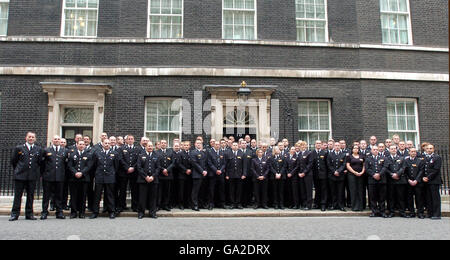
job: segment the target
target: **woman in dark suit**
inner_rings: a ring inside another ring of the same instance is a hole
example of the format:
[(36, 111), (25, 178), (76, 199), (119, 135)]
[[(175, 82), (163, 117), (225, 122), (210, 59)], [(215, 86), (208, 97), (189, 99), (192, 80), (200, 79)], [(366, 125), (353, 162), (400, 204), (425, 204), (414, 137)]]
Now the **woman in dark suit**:
[(256, 209), (260, 207), (265, 208), (263, 209), (268, 209), (267, 203), (268, 199), (268, 180), (270, 168), (270, 163), (266, 157), (263, 157), (263, 152), (260, 148), (257, 152), (257, 158), (252, 159), (252, 167), (251, 167), (253, 175), (254, 190), (255, 198), (256, 202), (254, 208)]

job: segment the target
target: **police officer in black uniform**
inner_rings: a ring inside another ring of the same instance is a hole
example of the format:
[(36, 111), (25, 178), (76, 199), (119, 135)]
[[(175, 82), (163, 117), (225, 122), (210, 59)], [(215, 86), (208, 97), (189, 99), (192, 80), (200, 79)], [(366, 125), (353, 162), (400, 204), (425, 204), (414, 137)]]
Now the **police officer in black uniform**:
[(247, 172), (247, 165), (245, 164), (244, 155), (242, 150), (238, 149), (238, 143), (234, 142), (232, 145), (232, 151), (228, 152), (228, 156), (226, 160), (226, 180), (229, 182), (230, 200), (232, 208), (237, 209), (243, 209), (241, 202), (243, 183), (247, 176), (245, 173)]
[(279, 147), (274, 147), (273, 152), (273, 158), (270, 165), (270, 173), (269, 178), (272, 182), (272, 186), (273, 202), (275, 209), (284, 209), (284, 187), (286, 179), (286, 162), (285, 158), (281, 153)]
[(71, 200), (71, 213), (70, 218), (72, 219), (78, 216), (81, 220), (85, 218), (86, 206), (86, 199), (88, 191), (88, 187), (91, 180), (90, 174), (91, 172), (91, 159), (92, 154), (85, 149), (85, 142), (82, 140), (77, 143), (77, 149), (69, 154), (68, 162), (69, 180), (69, 184)]
[(127, 135), (126, 144), (122, 147), (118, 149), (118, 153), (120, 158), (121, 164), (120, 170), (118, 172), (117, 184), (118, 186), (118, 191), (117, 212), (121, 212), (128, 209), (126, 204), (127, 188), (129, 183), (131, 190), (131, 207), (133, 211), (137, 211), (138, 207), (138, 199), (139, 195), (136, 181), (138, 176), (137, 169), (137, 164), (139, 153), (139, 149), (134, 145), (135, 139), (133, 135)]
[(109, 213), (110, 220), (116, 218), (115, 208), (114, 191), (116, 180), (116, 175), (117, 171), (120, 166), (120, 159), (118, 153), (110, 150), (110, 139), (104, 139), (102, 145), (102, 149), (97, 149), (93, 152), (92, 159), (92, 167), (96, 168), (95, 175), (95, 195), (93, 209), (93, 213), (89, 219), (94, 219), (98, 217), (101, 197), (103, 190), (105, 195), (104, 203), (104, 207)]
[(297, 158), (298, 167), (297, 168), (297, 173), (299, 177), (299, 187), (301, 202), (301, 204), (304, 210), (308, 210), (312, 209), (313, 199), (313, 176), (312, 169), (313, 163), (311, 151), (307, 150), (307, 143), (303, 141), (298, 144), (300, 144), (300, 152)]
[(63, 212), (63, 192), (64, 184), (66, 177), (66, 160), (67, 154), (65, 149), (60, 146), (61, 137), (57, 136), (53, 136), (52, 145), (44, 150), (42, 158), (43, 162), (43, 167), (41, 167), (43, 174), (43, 194), (42, 207), (41, 220), (47, 219), (48, 215), (48, 209), (49, 205), (50, 197), (53, 193), (56, 209), (56, 219), (65, 219)]
[(318, 209), (320, 207), (322, 211), (326, 211), (328, 196), (328, 178), (327, 161), (328, 151), (322, 149), (322, 143), (319, 139), (315, 143), (315, 149), (312, 153), (312, 159), (313, 161), (312, 168), (314, 180), (315, 194), (315, 198), (314, 202), (315, 206), (314, 208)]
[(150, 142), (146, 144), (146, 150), (144, 153), (140, 153), (137, 163), (137, 171), (138, 173), (137, 182), (139, 190), (139, 194), (138, 219), (142, 219), (144, 217), (146, 208), (149, 204), (150, 214), (150, 218), (157, 218), (156, 214), (157, 208), (156, 206), (157, 202), (157, 197), (158, 185), (159, 181), (158, 178), (160, 169), (159, 164), (160, 161), (158, 155), (154, 152), (153, 148), (153, 144)]
[(11, 163), (14, 173), (15, 190), (14, 197), (14, 202), (12, 208), (10, 221), (18, 220), (20, 214), (22, 197), (24, 190), (26, 191), (27, 195), (25, 216), (27, 220), (36, 220), (33, 214), (33, 206), (36, 183), (39, 179), (40, 175), (40, 169), (42, 162), (42, 150), (39, 146), (35, 145), (36, 138), (36, 134), (32, 132), (28, 132), (26, 136), (26, 142), (24, 145), (20, 145), (14, 148), (11, 158)]
[(159, 160), (160, 173), (159, 177), (158, 200), (159, 209), (160, 208), (167, 211), (171, 211), (170, 204), (171, 192), (173, 180), (174, 179), (173, 174), (173, 169), (175, 166), (173, 158), (174, 154), (173, 150), (167, 148), (167, 140), (160, 140), (161, 149), (156, 152), (158, 156)]
[(297, 170), (297, 158), (296, 149), (295, 147), (291, 147), (289, 154), (286, 158), (286, 169), (288, 188), (288, 193), (292, 202), (291, 208), (295, 209), (299, 209), (300, 208), (299, 204), (298, 187), (298, 175), (296, 174)]
[(332, 201), (331, 210), (335, 209), (339, 209), (345, 212), (345, 202), (344, 198), (345, 192), (345, 175), (344, 171), (346, 166), (346, 154), (339, 148), (341, 147), (339, 142), (334, 143), (334, 150), (330, 153), (328, 155), (327, 159), (328, 177), (330, 188)]
[(196, 140), (195, 145), (195, 149), (191, 153), (191, 162), (193, 167), (192, 176), (193, 181), (191, 197), (192, 201), (192, 209), (195, 211), (199, 211), (199, 194), (201, 186), (203, 181), (206, 177), (208, 173), (207, 170), (207, 154), (203, 149), (203, 145), (201, 140)]
[(219, 205), (221, 208), (225, 208), (225, 172), (226, 162), (225, 155), (220, 149), (220, 141), (215, 141), (213, 147), (207, 150), (208, 156), (208, 188), (208, 209), (211, 210), (214, 208), (215, 190), (216, 186), (219, 188), (217, 190)]
[(257, 158), (252, 159), (252, 168), (251, 166), (252, 172), (254, 185), (255, 201), (254, 209), (258, 209), (260, 207), (268, 210), (267, 202), (268, 204), (268, 181), (270, 169), (271, 158), (262, 156), (265, 154), (261, 149), (257, 151)]
[(424, 174), (425, 162), (424, 158), (417, 157), (417, 152), (416, 148), (412, 147), (409, 151), (409, 156), (405, 157), (406, 169), (406, 173), (408, 181), (408, 207), (410, 211), (410, 217), (415, 217), (416, 213), (414, 205), (414, 201), (415, 201), (417, 212), (417, 214), (420, 219), (424, 219), (424, 210), (425, 202), (424, 195), (425, 193), (423, 181), (422, 179)]
[(439, 190), (442, 183), (441, 174), (441, 170), (442, 160), (440, 156), (434, 153), (434, 146), (430, 144), (426, 146), (426, 152), (424, 172), (423, 182), (425, 183), (425, 187), (426, 191), (427, 201), (428, 217), (434, 220), (438, 220), (441, 219), (441, 199)]
[[(192, 172), (192, 168), (190, 152), (191, 146), (189, 141), (185, 141), (183, 144), (183, 149), (180, 153), (178, 165), (179, 169), (178, 176), (177, 175), (178, 181), (178, 205), (179, 209), (184, 210), (185, 203), (185, 199), (190, 197), (192, 186), (192, 177), (191, 179)], [(188, 196), (184, 196), (188, 194)]]
[(382, 217), (386, 218), (387, 216), (385, 213), (386, 196), (387, 192), (386, 188), (386, 178), (385, 157), (379, 155), (379, 151), (378, 146), (371, 146), (371, 156), (366, 156), (365, 166), (368, 177), (368, 184), (370, 203), (370, 207), (372, 212), (370, 217)]
[(394, 217), (395, 197), (397, 197), (399, 210), (401, 217), (405, 218), (409, 217), (406, 213), (406, 197), (405, 197), (407, 185), (407, 181), (405, 171), (405, 165), (404, 158), (397, 155), (397, 148), (394, 144), (389, 147), (390, 155), (385, 159), (386, 161), (387, 187), (388, 189), (388, 202), (389, 218)]
[(246, 207), (253, 203), (252, 202), (253, 196), (253, 186), (251, 168), (252, 159), (256, 157), (256, 152), (255, 154), (252, 150), (249, 145), (248, 147), (246, 141), (241, 141), (240, 146), (240, 150), (242, 151), (244, 163), (244, 168), (247, 171), (243, 174), (247, 177), (243, 180), (242, 195), (242, 207)]

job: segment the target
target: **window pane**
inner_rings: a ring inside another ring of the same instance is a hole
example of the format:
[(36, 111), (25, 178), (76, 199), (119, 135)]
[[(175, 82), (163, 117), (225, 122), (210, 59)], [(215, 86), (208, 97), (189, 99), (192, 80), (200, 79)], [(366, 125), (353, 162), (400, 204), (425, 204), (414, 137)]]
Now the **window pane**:
[(408, 0), (399, 0), (399, 10), (402, 12), (408, 12), (407, 3)]
[(304, 101), (300, 101), (298, 105), (298, 111), (299, 115), (307, 115), (308, 113), (308, 102)]
[(234, 15), (234, 24), (237, 25), (243, 25), (244, 23), (244, 12), (235, 12)]
[(397, 130), (407, 130), (406, 123), (406, 117), (402, 116), (398, 116), (400, 117), (397, 117), (398, 123), (397, 127), (398, 126)]
[(70, 8), (71, 7), (75, 7), (75, 0), (66, 0), (65, 5), (65, 6)]
[(396, 117), (392, 116), (388, 116), (388, 130), (395, 130), (397, 129), (396, 124)]
[(416, 117), (414, 116), (408, 116), (407, 119), (407, 126), (408, 126), (407, 130), (417, 130), (416, 127)]
[(316, 116), (310, 116), (309, 119), (309, 130), (319, 130), (319, 118)]
[(398, 11), (398, 0), (389, 0), (389, 10), (392, 11)]
[(233, 0), (224, 0), (224, 8), (233, 8)]
[(245, 8), (248, 9), (254, 9), (254, 0), (245, 0)]
[(158, 131), (168, 131), (169, 129), (169, 117), (167, 116), (159, 116), (158, 119)]
[(159, 24), (152, 24), (150, 27), (150, 37), (153, 38), (160, 38), (160, 32), (159, 28), (160, 28)]
[(380, 7), (381, 11), (388, 11), (389, 9), (388, 4), (388, 0), (380, 0)]
[(252, 40), (256, 39), (255, 38), (255, 36), (254, 33), (255, 35), (254, 27), (252, 26), (246, 26), (245, 29), (245, 39)]
[(169, 114), (169, 110), (168, 101), (164, 100), (165, 101), (158, 101), (158, 114), (161, 115), (167, 115)]
[(309, 102), (309, 107), (308, 111), (309, 115), (318, 115), (318, 102), (312, 101), (313, 102)]
[(147, 114), (147, 129), (145, 130), (150, 131), (156, 131), (157, 129), (157, 116), (155, 115), (151, 115)]
[(88, 8), (97, 8), (98, 6), (98, 0), (88, 0)]
[(299, 130), (307, 130), (309, 129), (308, 124), (308, 117), (306, 116), (299, 116), (298, 120), (299, 122)]
[(170, 122), (170, 126), (169, 130), (172, 131), (179, 131), (180, 129), (180, 117), (178, 116), (173, 116), (169, 117)]
[(247, 12), (245, 15), (245, 24), (248, 25), (254, 26), (254, 13), (252, 12)]
[(160, 0), (151, 0), (150, 4), (151, 6), (151, 13), (154, 14), (159, 14), (160, 12), (161, 5)]
[(226, 25), (224, 29), (224, 38), (227, 39), (233, 39), (233, 26), (231, 25)]
[(234, 8), (239, 9), (244, 9), (245, 6), (244, 1), (245, 0), (235, 0), (235, 3)]
[(93, 109), (87, 108), (65, 108), (64, 111), (64, 116), (63, 121), (64, 123), (79, 124), (92, 124), (93, 122), (93, 115), (94, 117)]
[(329, 125), (329, 117), (327, 116), (320, 116), (320, 130), (330, 130)]
[(77, 0), (76, 2), (77, 4), (77, 8), (86, 8), (87, 6), (87, 0)]
[(9, 3), (0, 3), (0, 19), (3, 18), (5, 19), (9, 17), (8, 16)]
[(299, 140), (307, 141), (308, 140), (308, 136), (307, 132), (299, 132)]
[(405, 104), (404, 102), (398, 102), (397, 104), (396, 102), (397, 115), (406, 115)]
[(234, 29), (234, 39), (244, 39), (244, 27), (242, 26), (235, 26)]
[(415, 103), (413, 102), (406, 102), (406, 107), (407, 115), (415, 115)]

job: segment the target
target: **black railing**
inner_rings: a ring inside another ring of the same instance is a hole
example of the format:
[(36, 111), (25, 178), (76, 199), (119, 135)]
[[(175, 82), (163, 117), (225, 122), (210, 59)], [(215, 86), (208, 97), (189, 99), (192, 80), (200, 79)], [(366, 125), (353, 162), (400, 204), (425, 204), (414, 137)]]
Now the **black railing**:
[[(10, 149), (0, 149), (0, 196), (14, 196), (14, 187), (13, 170), (10, 161), (13, 149), (9, 148)], [(441, 195), (450, 195), (450, 171), (449, 167), (450, 163), (449, 151), (449, 147), (439, 147), (436, 151), (442, 158), (442, 163), (441, 174), (443, 182), (441, 189)], [(36, 198), (40, 199), (42, 195), (42, 185), (40, 180), (37, 184)]]

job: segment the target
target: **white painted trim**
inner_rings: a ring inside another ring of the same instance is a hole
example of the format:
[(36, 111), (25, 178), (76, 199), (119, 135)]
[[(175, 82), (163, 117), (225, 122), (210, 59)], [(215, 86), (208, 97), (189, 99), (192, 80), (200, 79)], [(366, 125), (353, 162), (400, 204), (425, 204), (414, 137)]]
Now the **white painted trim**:
[(68, 9), (79, 10), (84, 10), (88, 11), (91, 10), (95, 10), (97, 11), (96, 28), (96, 35), (94, 36), (76, 36), (64, 35), (65, 31), (65, 12), (66, 0), (63, 0), (61, 11), (62, 11), (61, 20), (61, 29), (60, 34), (61, 38), (79, 38), (90, 39), (94, 39), (97, 37), (98, 33), (99, 12), (100, 8), (100, 3), (98, 0), (97, 4), (97, 8), (88, 8), (90, 7), (82, 8), (75, 8), (77, 7), (72, 8), (68, 8)]
[[(415, 118), (416, 130), (391, 130), (387, 129), (389, 133), (393, 132), (400, 133), (415, 133), (416, 135), (416, 145), (420, 144), (420, 129), (419, 116), (418, 103), (418, 99), (414, 98), (387, 98), (387, 103), (390, 102), (414, 102), (415, 114)], [(396, 119), (398, 116), (397, 112), (397, 108), (395, 105), (395, 110), (396, 110), (395, 115)], [(388, 114), (386, 114), (386, 117), (388, 117)], [(389, 127), (387, 123), (387, 128)], [(406, 141), (408, 140), (403, 140)]]
[(281, 46), (296, 47), (310, 47), (333, 48), (367, 49), (379, 49), (392, 50), (415, 51), (442, 52), (449, 53), (449, 47), (436, 47), (418, 46), (400, 45), (378, 44), (364, 44), (342, 43), (315, 43), (292, 41), (260, 40), (248, 41), (250, 40), (237, 40), (215, 39), (161, 39), (139, 38), (113, 38), (109, 37), (105, 38), (87, 38), (65, 37), (41, 36), (0, 36), (0, 42), (33, 42), (56, 43), (74, 43), (121, 44), (125, 43), (144, 44), (159, 44), (163, 43), (172, 44), (194, 44), (217, 45), (226, 45), (230, 44), (247, 45)]
[(300, 78), (323, 78), (346, 79), (361, 79), (384, 80), (419, 81), (426, 81), (449, 82), (449, 74), (400, 72), (380, 71), (319, 70), (299, 69), (264, 69), (242, 68), (226, 68), (220, 67), (216, 68), (206, 67), (199, 67), (195, 68), (189, 67), (168, 68), (160, 67), (106, 67), (44, 66), (0, 66), (0, 75), (30, 75), (53, 76), (145, 76), (149, 77), (168, 76), (187, 76), (210, 77), (249, 77)]

